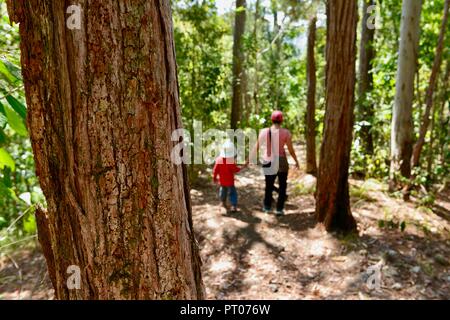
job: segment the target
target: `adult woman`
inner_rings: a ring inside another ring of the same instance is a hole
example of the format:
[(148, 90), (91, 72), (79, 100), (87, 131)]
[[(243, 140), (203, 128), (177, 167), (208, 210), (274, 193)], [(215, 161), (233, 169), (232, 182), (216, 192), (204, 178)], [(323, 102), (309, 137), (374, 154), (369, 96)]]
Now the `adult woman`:
[(290, 154), (294, 160), (298, 169), (299, 165), (298, 160), (293, 147), (291, 134), (288, 129), (281, 127), (283, 120), (283, 115), (281, 111), (274, 111), (271, 116), (272, 126), (261, 131), (256, 145), (251, 153), (251, 157), (255, 157), (255, 153), (259, 151), (260, 147), (266, 147), (262, 158), (265, 177), (265, 190), (264, 205), (263, 209), (265, 213), (270, 213), (272, 209), (272, 198), (275, 187), (275, 182), (278, 177), (279, 184), (278, 199), (276, 206), (276, 215), (280, 216), (284, 214), (284, 206), (286, 199), (287, 180), (288, 176), (289, 166), (286, 155), (285, 146), (287, 146)]

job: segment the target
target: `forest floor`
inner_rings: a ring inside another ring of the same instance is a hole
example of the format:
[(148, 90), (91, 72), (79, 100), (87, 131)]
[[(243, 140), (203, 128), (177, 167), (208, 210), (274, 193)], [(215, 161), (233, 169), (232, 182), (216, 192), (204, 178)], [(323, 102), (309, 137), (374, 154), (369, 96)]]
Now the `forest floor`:
[[(264, 178), (255, 166), (242, 171), (237, 177), (240, 210), (236, 213), (227, 212), (220, 204), (217, 195), (218, 188), (212, 182), (210, 177), (201, 176), (191, 191), (193, 206), (194, 225), (201, 250), (203, 265), (203, 278), (209, 299), (450, 299), (450, 194), (448, 190), (439, 194), (432, 208), (421, 207), (417, 199), (407, 203), (388, 195), (385, 184), (372, 180), (364, 181), (350, 180), (352, 211), (358, 223), (358, 234), (345, 237), (326, 233), (320, 225), (316, 225), (314, 214), (314, 178), (303, 174), (301, 170), (291, 170), (289, 178), (288, 199), (285, 216), (279, 217), (260, 211), (264, 189)], [(52, 299), (53, 293), (46, 271), (45, 262), (39, 249), (23, 249), (0, 255), (0, 299)], [(379, 275), (379, 286), (371, 287), (368, 280), (374, 280)]]

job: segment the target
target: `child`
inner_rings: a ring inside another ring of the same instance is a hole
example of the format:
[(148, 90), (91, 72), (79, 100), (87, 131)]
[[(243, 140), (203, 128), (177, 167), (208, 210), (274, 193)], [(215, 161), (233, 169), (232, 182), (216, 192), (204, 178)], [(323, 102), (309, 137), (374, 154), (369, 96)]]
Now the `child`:
[[(213, 179), (215, 183), (219, 183), (220, 187), (219, 195), (221, 200), (224, 207), (227, 208), (227, 203), (226, 201), (229, 193), (229, 197), (231, 205), (231, 211), (236, 213), (237, 209), (238, 197), (234, 182), (234, 175), (239, 172), (243, 168), (239, 168), (235, 163), (235, 149), (234, 144), (230, 141), (226, 141), (223, 146), (220, 155), (216, 160), (213, 171)], [(219, 179), (216, 178), (219, 176)]]

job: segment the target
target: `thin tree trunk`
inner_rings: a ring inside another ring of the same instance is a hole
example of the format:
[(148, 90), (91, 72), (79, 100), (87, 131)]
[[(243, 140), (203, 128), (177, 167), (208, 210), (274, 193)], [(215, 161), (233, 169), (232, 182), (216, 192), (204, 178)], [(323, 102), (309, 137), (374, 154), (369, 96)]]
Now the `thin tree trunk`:
[(278, 5), (277, 1), (271, 0), (271, 8), (273, 16), (273, 38), (271, 46), (270, 44), (272, 58), (271, 65), (272, 74), (273, 78), (273, 82), (271, 90), (272, 95), (272, 108), (275, 110), (281, 110), (280, 101), (280, 91), (281, 87), (280, 82), (279, 72), (281, 57), (281, 51), (282, 37), (280, 34), (281, 27), (278, 20)]
[[(186, 170), (184, 166), (176, 166), (171, 160), (171, 131), (181, 127), (181, 120), (170, 7), (168, 0), (117, 2), (82, 0), (77, 2), (82, 9), (81, 29), (70, 30), (66, 26), (66, 1), (38, 0), (9, 0), (8, 5), (11, 20), (20, 23), (21, 58), (28, 110), (27, 122), (35, 157), (36, 171), (48, 205), (47, 211), (40, 209), (37, 213), (38, 235), (48, 266), (48, 271), (58, 299), (198, 299), (204, 296), (201, 277), (199, 252), (194, 237)], [(66, 285), (69, 275), (66, 270), (73, 265), (80, 267), (81, 285), (79, 290), (71, 289)]]
[(414, 77), (417, 64), (420, 26), (420, 17), (422, 5), (422, 0), (403, 0), (399, 52), (396, 86), (396, 93), (392, 119), (391, 136), (391, 155), (390, 178), (390, 191), (396, 190), (400, 183), (399, 174), (405, 179), (409, 179), (411, 174), (411, 160), (413, 141), (413, 129), (412, 108), (414, 93)]
[[(448, 150), (448, 143), (447, 137), (449, 136), (450, 122), (450, 103), (449, 105), (450, 97), (450, 92), (449, 88), (450, 82), (450, 62), (447, 61), (446, 72), (443, 81), (443, 86), (442, 101), (440, 109), (438, 113), (441, 119), (439, 125), (440, 130), (443, 130), (444, 132), (440, 134), (439, 142), (440, 148), (439, 154), (440, 158), (441, 166), (444, 168), (448, 168), (448, 163), (446, 160), (446, 150)], [(447, 113), (447, 117), (446, 118), (445, 106), (448, 105), (449, 109)]]
[(254, 24), (253, 35), (255, 46), (255, 65), (254, 82), (253, 87), (254, 113), (257, 114), (259, 113), (259, 63), (258, 32), (258, 23), (260, 16), (260, 0), (256, 0), (255, 7)]
[(447, 27), (447, 23), (448, 19), (449, 11), (450, 0), (446, 0), (445, 3), (444, 13), (438, 43), (435, 54), (435, 58), (429, 82), (429, 85), (426, 94), (426, 102), (425, 112), (423, 116), (422, 121), (420, 128), (418, 140), (414, 146), (412, 158), (412, 166), (415, 167), (419, 166), (420, 156), (422, 150), (425, 143), (425, 138), (429, 127), (430, 121), (430, 114), (433, 104), (433, 98), (438, 77), (442, 61), (442, 54), (444, 46), (444, 42), (445, 34)]
[(251, 98), (252, 98), (249, 92), (249, 88), (248, 77), (247, 73), (244, 68), (242, 75), (242, 80), (243, 100), (244, 112), (242, 113), (243, 115), (241, 119), (241, 122), (245, 125), (249, 124), (249, 120), (251, 113)]
[(316, 138), (315, 115), (316, 75), (315, 48), (316, 34), (316, 24), (317, 18), (313, 17), (310, 22), (308, 34), (307, 64), (307, 73), (308, 87), (307, 102), (306, 125), (306, 172), (313, 175), (317, 175), (316, 152), (316, 147), (315, 142)]
[(375, 56), (374, 43), (375, 29), (367, 26), (368, 20), (372, 14), (368, 13), (368, 8), (376, 3), (375, 0), (363, 0), (364, 3), (363, 8), (363, 17), (361, 33), (359, 65), (359, 89), (358, 87), (359, 97), (360, 115), (363, 120), (368, 123), (361, 127), (361, 138), (365, 154), (372, 155), (374, 151), (372, 131), (372, 124), (374, 113), (374, 105), (368, 100), (368, 96), (373, 88), (373, 75), (371, 71), (373, 67), (373, 60)]
[[(439, 132), (436, 127), (439, 128), (436, 117), (438, 115), (442, 117), (444, 114), (444, 108), (447, 101), (446, 96), (448, 88), (448, 82), (450, 74), (450, 64), (447, 62), (446, 71), (441, 81), (441, 94), (439, 98), (440, 104), (439, 110), (434, 102), (431, 113), (432, 117), (431, 119), (430, 138), (430, 143), (427, 160), (427, 171), (429, 179), (434, 179), (432, 169), (433, 171), (433, 165), (435, 161), (435, 155), (439, 155), (439, 151), (435, 154), (434, 145), (437, 138), (439, 144)], [(440, 148), (444, 151), (445, 146), (445, 142), (441, 144)], [(442, 123), (444, 123), (446, 119), (441, 119)]]
[(431, 120), (430, 137), (429, 148), (427, 158), (427, 171), (428, 181), (430, 181), (433, 179), (433, 175), (432, 171), (433, 167), (433, 152), (435, 136), (435, 104), (433, 104), (431, 112)]
[(243, 49), (243, 36), (245, 31), (246, 15), (246, 0), (236, 0), (235, 26), (234, 31), (233, 58), (233, 78), (232, 85), (233, 89), (232, 96), (231, 125), (231, 129), (236, 129), (241, 116), (243, 105), (243, 86), (244, 64), (245, 59)]
[(348, 171), (350, 162), (350, 152), (352, 141), (352, 129), (354, 117), (355, 64), (356, 56), (357, 1), (339, 0), (328, 0), (327, 5), (327, 45), (326, 54), (327, 58), (326, 77), (326, 108), (323, 140), (321, 148), (316, 198), (316, 216), (319, 222), (324, 223), (325, 228), (329, 231), (337, 230), (347, 232), (356, 230), (356, 222), (351, 213), (349, 195)]

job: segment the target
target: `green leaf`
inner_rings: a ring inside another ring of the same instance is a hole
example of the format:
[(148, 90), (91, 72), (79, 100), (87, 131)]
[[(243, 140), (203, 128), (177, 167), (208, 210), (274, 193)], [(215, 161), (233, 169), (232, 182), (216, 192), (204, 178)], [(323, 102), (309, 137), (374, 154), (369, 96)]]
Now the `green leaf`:
[(8, 188), (12, 188), (13, 186), (11, 178), (12, 169), (9, 166), (5, 166), (3, 170), (3, 184)]
[(0, 60), (0, 76), (9, 83), (11, 84), (15, 84), (18, 80), (18, 79), (14, 77), (14, 75), (10, 72), (5, 63), (5, 60), (1, 59)]
[[(8, 125), (16, 132), (20, 135), (23, 136), (27, 136), (28, 134), (26, 127), (22, 119), (11, 107), (7, 105), (3, 105), (3, 109), (6, 116), (8, 120)], [(2, 107), (1, 103), (0, 102), (0, 107)]]
[(0, 111), (0, 129), (4, 129), (6, 126), (8, 122), (6, 115), (6, 114), (1, 106), (0, 105), (1, 110)]
[[(1, 146), (6, 143), (7, 139), (7, 137), (5, 133), (1, 127), (0, 128), (0, 146)], [(0, 121), (1, 119), (1, 113), (0, 115)]]
[(10, 197), (11, 199), (19, 202), (20, 200), (16, 195), (13, 189), (9, 188), (8, 187), (4, 185), (4, 183), (0, 181), (0, 194), (3, 195)]
[(17, 65), (8, 60), (3, 59), (3, 62), (6, 67), (12, 76), (16, 79), (20, 81), (24, 80), (22, 79), (21, 68)]
[(3, 58), (4, 59), (0, 59), (0, 77), (7, 81), (10, 84), (15, 86), (16, 85), (20, 82), (22, 81), (21, 70), (19, 67), (7, 60)]
[(24, 219), (23, 222), (23, 230), (24, 230), (26, 234), (35, 234), (36, 232), (36, 223), (34, 214), (29, 213)]
[(21, 117), (24, 121), (26, 119), (27, 111), (26, 106), (12, 96), (10, 95), (9, 94), (6, 98), (6, 99), (10, 105)]
[(15, 163), (13, 159), (10, 155), (5, 149), (1, 148), (0, 149), (0, 169), (4, 169), (6, 165), (7, 166), (13, 171), (15, 170)]

